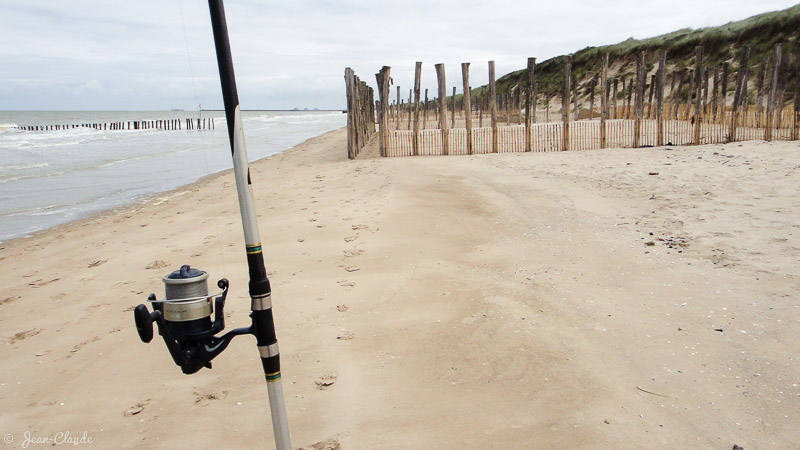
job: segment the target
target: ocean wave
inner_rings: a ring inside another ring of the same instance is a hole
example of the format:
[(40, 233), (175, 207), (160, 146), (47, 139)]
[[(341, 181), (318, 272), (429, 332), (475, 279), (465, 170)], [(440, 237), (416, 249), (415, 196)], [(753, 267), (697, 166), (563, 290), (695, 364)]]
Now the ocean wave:
[(48, 162), (41, 162), (37, 163), (25, 164), (5, 166), (0, 166), (0, 173), (8, 171), (23, 170), (30, 169), (34, 169), (47, 167), (51, 164)]

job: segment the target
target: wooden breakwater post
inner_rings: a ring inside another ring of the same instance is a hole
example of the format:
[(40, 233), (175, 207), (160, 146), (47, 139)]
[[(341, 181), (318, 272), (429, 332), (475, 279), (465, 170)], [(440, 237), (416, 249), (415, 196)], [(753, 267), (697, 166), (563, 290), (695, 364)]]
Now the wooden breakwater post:
[(386, 148), (388, 141), (388, 122), (389, 110), (388, 106), (389, 90), (390, 66), (383, 66), (381, 70), (375, 75), (379, 92), (379, 97), (380, 107), (378, 111), (379, 131), (379, 150), (380, 156), (387, 156)]
[(471, 102), (471, 91), (469, 83), (469, 62), (461, 64), (462, 72), (462, 81), (464, 93), (463, 98), (463, 109), (465, 117), (466, 139), (467, 155), (473, 155), (472, 137), (472, 125)]
[(447, 119), (446, 85), (445, 71), (444, 64), (439, 63), (435, 65), (438, 83), (439, 122), (439, 127), (441, 131), (442, 153), (444, 155), (449, 155), (449, 133)]
[(561, 151), (568, 151), (570, 139), (569, 132), (569, 111), (571, 84), (570, 80), (571, 76), (572, 54), (570, 54), (565, 56), (564, 67), (564, 74), (562, 82), (562, 147)]
[(666, 64), (666, 50), (661, 49), (658, 53), (658, 66), (656, 74), (656, 82), (657, 86), (656, 93), (656, 113), (657, 127), (656, 146), (664, 146), (664, 133), (663, 110)]
[[(28, 131), (60, 131), (79, 128), (90, 128), (94, 130), (103, 131), (142, 130), (155, 129), (169, 131), (178, 130), (182, 130), (182, 119), (156, 119), (154, 120), (143, 120), (87, 123), (44, 125), (26, 125), (14, 127), (17, 129)], [(214, 129), (214, 118), (206, 118), (204, 119), (198, 119), (198, 129)], [(185, 119), (188, 129), (194, 128), (194, 119)]]
[(646, 81), (645, 56), (644, 51), (642, 51), (637, 59), (636, 68), (636, 73), (634, 115), (634, 131), (632, 147), (637, 149), (641, 144), (641, 123), (643, 116), (644, 92), (644, 85)]
[(695, 102), (694, 115), (692, 121), (694, 128), (694, 134), (693, 141), (694, 145), (700, 145), (701, 125), (703, 117), (702, 95), (703, 73), (703, 46), (696, 46), (695, 49), (696, 56), (695, 79)]
[(531, 127), (532, 119), (532, 113), (535, 121), (536, 107), (535, 109), (534, 81), (536, 58), (534, 57), (529, 57), (527, 61), (526, 79), (525, 100), (526, 104), (525, 111), (525, 151), (528, 152), (532, 151), (532, 132)]
[(414, 94), (414, 120), (412, 142), (412, 149), (414, 157), (419, 155), (419, 141), (420, 125), (419, 121), (420, 117), (420, 98), (421, 80), (422, 62), (416, 62), (415, 69)]
[(488, 61), (489, 79), (489, 106), (491, 118), (492, 138), (492, 153), (497, 153), (499, 145), (498, 138), (497, 113), (496, 85), (495, 82), (495, 61)]

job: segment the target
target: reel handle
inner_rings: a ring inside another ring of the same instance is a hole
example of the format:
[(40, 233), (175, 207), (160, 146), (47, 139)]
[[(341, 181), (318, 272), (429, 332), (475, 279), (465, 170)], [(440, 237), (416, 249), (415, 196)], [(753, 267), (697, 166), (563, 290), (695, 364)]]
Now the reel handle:
[[(152, 339), (154, 334), (153, 331), (153, 322), (161, 315), (160, 311), (155, 311), (151, 313), (144, 304), (138, 304), (134, 310), (134, 315), (135, 323), (140, 339), (145, 343), (149, 343)], [(155, 295), (151, 293), (148, 299), (155, 300)]]

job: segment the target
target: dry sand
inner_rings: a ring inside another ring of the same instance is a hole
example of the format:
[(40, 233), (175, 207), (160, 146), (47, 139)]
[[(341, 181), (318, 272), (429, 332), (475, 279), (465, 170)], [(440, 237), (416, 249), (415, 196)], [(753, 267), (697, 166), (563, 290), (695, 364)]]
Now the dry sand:
[[(800, 145), (754, 142), (710, 146), (452, 157), (374, 158), (374, 144), (359, 161), (345, 161), (345, 132), (339, 129), (251, 166), (261, 230), (271, 280), (291, 434), (296, 448), (333, 438), (345, 448), (728, 448), (796, 448), (800, 439)], [(159, 337), (147, 346), (138, 340), (130, 310), (152, 291), (163, 297), (161, 276), (185, 263), (210, 271), (212, 280), (229, 277), (228, 327), (247, 326), (249, 305), (241, 226), (231, 173), (227, 172), (139, 205), (0, 245), (0, 349), (0, 433), (13, 436), (12, 446), (22, 447), (24, 436), (87, 435), (98, 448), (270, 448), (273, 444), (264, 382), (253, 338), (239, 336), (211, 369), (187, 377), (174, 365)], [(326, 377), (336, 382), (322, 390), (315, 382)]]

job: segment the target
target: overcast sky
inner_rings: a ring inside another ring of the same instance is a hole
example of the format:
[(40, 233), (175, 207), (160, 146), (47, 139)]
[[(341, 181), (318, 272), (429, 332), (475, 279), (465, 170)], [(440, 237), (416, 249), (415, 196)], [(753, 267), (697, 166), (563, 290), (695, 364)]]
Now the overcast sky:
[[(423, 61), (423, 88), (436, 92), (434, 63), (445, 63), (448, 89), (461, 84), (460, 63), (471, 62), (471, 85), (477, 86), (488, 82), (487, 60), (496, 60), (497, 76), (523, 68), (529, 55), (541, 60), (587, 47), (617, 43), (630, 37), (645, 38), (680, 29), (714, 26), (765, 12), (789, 8), (794, 1), (766, 0), (597, 0), (593, 1), (561, 0), (545, 2), (520, 0), (407, 0), (395, 2), (348, 0), (228, 0), (225, 4), (242, 109), (345, 108), (343, 69), (351, 66), (359, 77), (375, 87), (375, 74), (383, 64), (392, 67), (391, 75), (406, 97), (412, 85), (415, 61)], [(207, 2), (202, 0), (76, 0), (0, 0), (0, 110), (131, 110), (196, 109), (199, 102), (206, 109), (220, 109), (222, 104)]]

